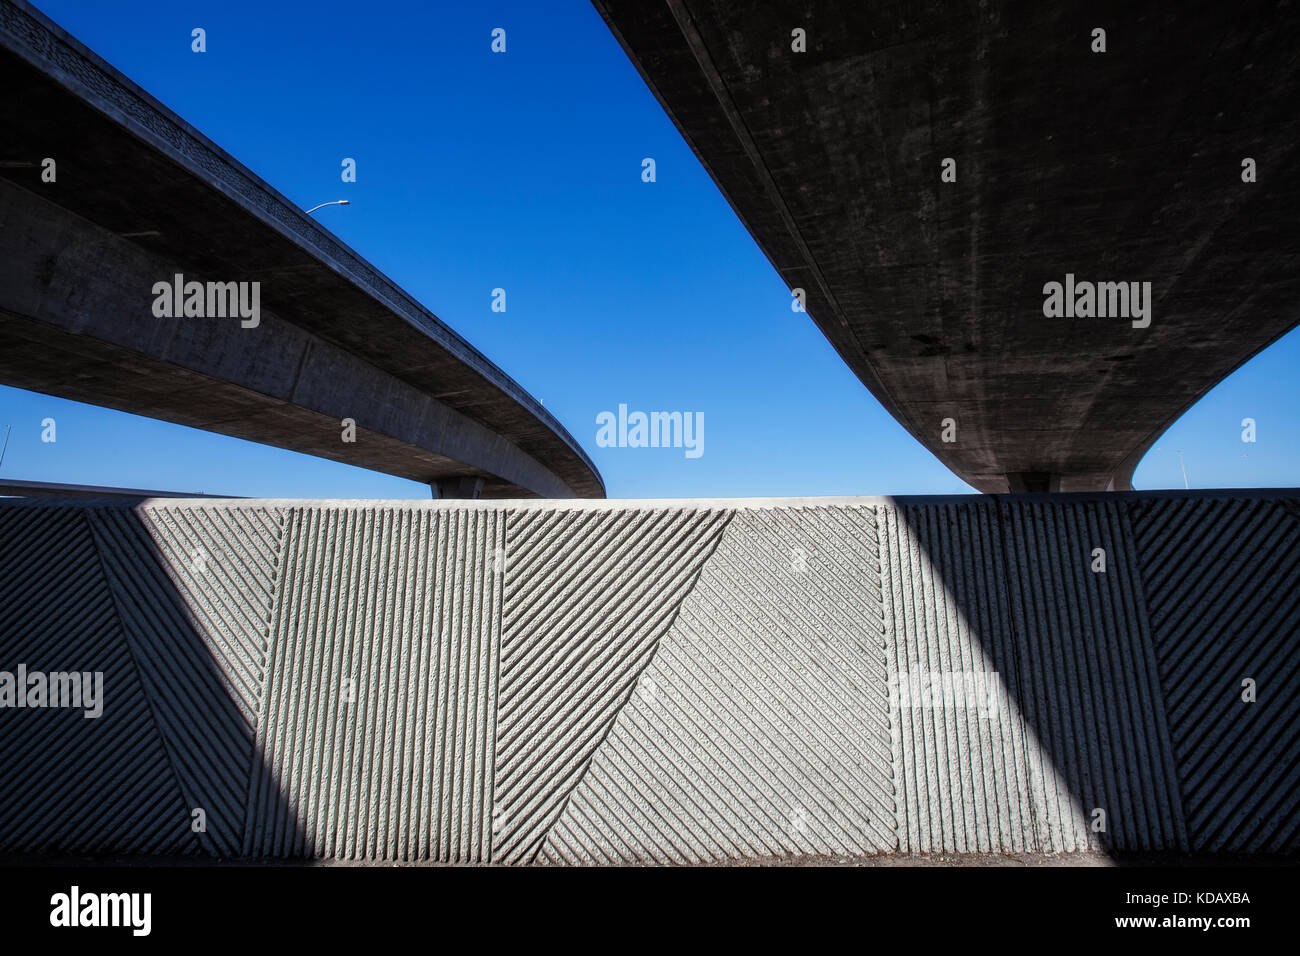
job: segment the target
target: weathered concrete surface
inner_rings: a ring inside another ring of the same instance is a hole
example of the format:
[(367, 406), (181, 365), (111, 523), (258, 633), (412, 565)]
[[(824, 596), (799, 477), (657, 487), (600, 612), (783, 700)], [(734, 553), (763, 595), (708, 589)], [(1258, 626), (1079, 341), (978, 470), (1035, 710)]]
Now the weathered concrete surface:
[[(75, 853), (523, 863), (712, 862), (921, 854), (1023, 858), (1206, 854), (1296, 854), (1300, 849), (1300, 490), (1139, 494), (671, 502), (326, 502), (284, 501), (0, 502), (0, 672), (103, 671), (103, 716), (58, 709), (0, 707), (0, 853), (54, 858)], [(192, 830), (193, 809), (204, 810), (205, 830)]]
[[(644, 79), (788, 286), (806, 290), (808, 313), (875, 397), (949, 468), (982, 492), (1127, 489), (1134, 468), (1157, 437), (1214, 384), (1297, 323), (1300, 288), (1300, 179), (1290, 173), (1300, 157), (1300, 118), (1293, 107), (1300, 81), (1300, 9), (1264, 0), (1239, 4), (918, 0), (899, 2), (828, 0), (793, 5), (731, 0), (592, 0)], [(1045, 318), (1043, 286), (1069, 274), (1086, 281), (1151, 282), (1155, 305), (1148, 329), (1121, 319)], [(1107, 52), (1091, 53), (1093, 28), (1107, 30)], [(940, 182), (943, 159), (956, 160), (956, 182)], [(1258, 182), (1242, 182), (1242, 160), (1256, 162)], [(791, 51), (794, 29), (806, 30), (806, 53)], [(955, 442), (944, 442), (942, 421), (955, 420)]]
[[(0, 121), (6, 132), (0, 144), (0, 382), (326, 457), (423, 482), (481, 480), (485, 497), (603, 497), (602, 480), (580, 446), (536, 400), (438, 319), (301, 210), (27, 4), (0, 0)], [(153, 315), (154, 284), (178, 274), (198, 282), (260, 282), (261, 318), (257, 327), (242, 327), (240, 318), (160, 318)], [(57, 181), (41, 181), (44, 158), (57, 161)], [(343, 442), (341, 421), (356, 422), (356, 442)]]

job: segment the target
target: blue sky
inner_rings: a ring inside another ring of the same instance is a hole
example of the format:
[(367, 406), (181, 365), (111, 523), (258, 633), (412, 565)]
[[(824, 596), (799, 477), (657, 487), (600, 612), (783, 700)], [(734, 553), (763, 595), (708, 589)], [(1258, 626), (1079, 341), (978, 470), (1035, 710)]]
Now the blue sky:
[[(303, 208), (344, 197), (353, 205), (319, 210), (316, 217), (542, 400), (588, 451), (613, 497), (962, 493), (972, 491), (908, 435), (857, 381), (806, 315), (791, 312), (789, 292), (736, 218), (586, 0), (510, 3), (313, 3), (39, 0), (42, 11)], [(423, 485), (303, 455), (0, 386), (0, 443), (12, 425), (0, 477), (257, 496), (429, 497)], [(1300, 485), (1300, 332), (1293, 332), (1229, 377), (1173, 426), (1136, 470), (1138, 488), (1182, 488), (1181, 450), (1191, 488)], [(688, 460), (680, 449), (598, 448), (595, 416), (621, 403), (633, 408), (704, 412), (705, 454)], [(340, 182), (341, 158), (357, 159), (358, 182)], [(490, 32), (505, 27), (509, 52), (492, 54)], [(190, 52), (192, 28), (207, 30), (207, 53)], [(491, 289), (507, 289), (507, 313), (491, 312)], [(641, 182), (642, 158), (656, 159), (657, 183)], [(1241, 419), (1257, 421), (1257, 442), (1241, 442)], [(57, 442), (41, 442), (41, 420), (57, 422)]]

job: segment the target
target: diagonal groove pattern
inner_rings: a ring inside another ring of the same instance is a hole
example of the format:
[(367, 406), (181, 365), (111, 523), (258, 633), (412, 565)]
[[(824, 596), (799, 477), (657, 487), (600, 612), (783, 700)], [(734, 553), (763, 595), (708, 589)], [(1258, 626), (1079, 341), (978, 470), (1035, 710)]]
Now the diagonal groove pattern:
[[(1172, 740), (1193, 849), (1215, 852), (1292, 852), (1300, 845), (1300, 655), (1295, 622), (1300, 611), (1300, 530), (1294, 499), (1227, 499), (1159, 500), (1134, 504), (1132, 514)], [(1254, 680), (1258, 696), (1254, 704), (1243, 701), (1243, 680)]]
[(0, 850), (19, 852), (82, 853), (191, 853), (199, 849), (189, 828), (189, 814), (172, 772), (127, 641), (123, 632), (88, 522), (93, 513), (82, 506), (22, 506), (0, 507), (0, 669), (15, 672), (21, 663), (31, 672), (103, 672), (102, 716), (87, 719), (82, 708), (6, 709), (0, 713)]
[[(197, 836), (207, 851), (220, 856), (237, 856), (241, 849), (248, 775), (254, 756), (254, 717), (266, 640), (269, 594), (258, 607), (255, 594), (244, 593), (239, 572), (241, 549), (227, 546), (229, 539), (247, 530), (228, 526), (230, 508), (220, 517), (205, 509), (183, 507), (153, 508), (144, 514), (120, 507), (91, 511), (91, 519), (124, 628), (144, 680), (155, 717), (190, 810), (201, 809), (205, 828)], [(273, 511), (267, 518), (265, 548), (278, 547), (279, 525)], [(223, 614), (240, 611), (246, 622), (238, 632), (223, 626)]]
[(272, 604), (285, 517), (282, 508), (240, 507), (186, 507), (153, 505), (142, 509), (147, 527), (179, 586), (180, 592), (207, 641), (244, 718), (254, 727), (262, 690)]
[[(692, 863), (801, 854), (1179, 851), (1295, 854), (1300, 842), (1300, 502), (1275, 491), (928, 502), (645, 504), (333, 504), (174, 502), (0, 505), (0, 852), (123, 853), (384, 860)], [(16, 707), (12, 673), (22, 663), (31, 672), (104, 672), (104, 716), (89, 720), (72, 708)], [(991, 696), (911, 698), (915, 678), (992, 675)], [(206, 830), (191, 831), (193, 808), (204, 809)]]
[(876, 852), (894, 848), (894, 811), (876, 522), (872, 508), (738, 509), (630, 699), (543, 847), (541, 858), (548, 862), (696, 862), (791, 853), (835, 854)]
[(607, 732), (721, 533), (728, 513), (722, 510), (685, 508), (612, 510), (595, 508), (512, 512), (507, 533), (507, 573), (498, 721), (494, 859), (510, 862), (532, 861)]

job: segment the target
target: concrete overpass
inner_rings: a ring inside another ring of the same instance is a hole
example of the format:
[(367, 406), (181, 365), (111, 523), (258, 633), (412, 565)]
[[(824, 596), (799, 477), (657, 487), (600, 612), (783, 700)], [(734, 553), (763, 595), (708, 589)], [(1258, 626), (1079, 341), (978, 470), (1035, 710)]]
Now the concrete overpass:
[[(409, 295), (245, 167), (24, 2), (0, 1), (0, 122), (6, 133), (0, 144), (0, 382), (324, 457), (431, 484), (437, 497), (604, 497), (603, 480), (576, 441), (532, 396)], [(176, 278), (233, 289), (259, 290), (257, 318), (158, 315), (156, 285)], [(343, 419), (355, 421), (355, 442), (344, 441)]]
[[(531, 863), (717, 863), (797, 858), (872, 860), (1238, 859), (1295, 859), (1300, 845), (1300, 490), (767, 500), (394, 502), (152, 499), (146, 491), (5, 483), (0, 525), (0, 856), (25, 862), (138, 858)], [(0, 3), (0, 73), (11, 95), (0, 108), (26, 151), (0, 177), (1, 370), (120, 407), (202, 417), (207, 426), (332, 456), (364, 454), (395, 473), (507, 492), (600, 494), (599, 479), (565, 434), (490, 364), (297, 210), (29, 10)], [(175, 271), (213, 281), (265, 281), (265, 312), (253, 329), (233, 319), (152, 321), (152, 284)], [(961, 311), (976, 347), (966, 365), (949, 355), (953, 392), (992, 387), (993, 344), (1026, 341), (1044, 363), (1056, 355), (1006, 308), (998, 325)], [(984, 255), (1016, 265), (978, 223), (1010, 214), (967, 197), (980, 247), (928, 268), (986, 305)], [(965, 417), (1002, 404), (960, 405), (960, 441), (1029, 441), (1013, 420)], [(1190, 310), (1178, 337), (1160, 340), (1176, 359), (1221, 362)], [(923, 410), (944, 347), (937, 339), (899, 394)], [(1111, 434), (1043, 416), (1043, 453)], [(848, 293), (834, 300), (809, 278), (809, 308), (833, 331), (829, 306), (866, 308)], [(1100, 406), (1124, 381), (1112, 373), (1088, 393), (1080, 359), (1062, 372)], [(363, 441), (340, 452), (336, 421), (359, 406)], [(1135, 345), (1127, 364), (1160, 384), (1172, 380)], [(62, 155), (56, 193), (39, 180), (39, 156)], [(1279, 233), (1239, 269), (1274, 267)], [(1021, 357), (1005, 355), (1008, 381), (1027, 396)], [(943, 309), (915, 313), (930, 331), (949, 329)], [(1251, 287), (1254, 306), (1275, 301), (1272, 286)], [(1065, 401), (1048, 378), (1041, 401)], [(1196, 281), (1214, 265), (1192, 256)], [(904, 326), (862, 329), (905, 338)]]
[[(984, 492), (1127, 489), (1135, 466), (1159, 435), (1216, 383), (1296, 324), (1300, 254), (1300, 119), (1293, 108), (1300, 79), (1300, 11), (1264, 3), (1149, 6), (1117, 2), (871, 3), (831, 0), (796, 5), (730, 0), (592, 0), (643, 78), (789, 287), (805, 290), (807, 312), (868, 389), (918, 440), (963, 479)], [(1045, 285), (1084, 282), (1151, 283), (1150, 319), (1045, 316)], [(1244, 182), (1245, 160), (1253, 160), (1255, 182)]]

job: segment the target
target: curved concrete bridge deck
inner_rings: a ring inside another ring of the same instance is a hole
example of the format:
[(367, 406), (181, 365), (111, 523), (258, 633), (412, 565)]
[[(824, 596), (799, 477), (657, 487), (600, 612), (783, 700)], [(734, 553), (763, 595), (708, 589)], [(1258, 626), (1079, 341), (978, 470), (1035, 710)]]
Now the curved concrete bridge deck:
[[(1144, 4), (1119, 0), (870, 2), (837, 0), (784, 4), (754, 0), (592, 0), (617, 41), (789, 289), (801, 290), (808, 315), (883, 407), (954, 473), (981, 492), (1128, 490), (1136, 464), (1176, 419), (1241, 364), (1295, 326), (1300, 292), (1300, 178), (1290, 174), (1297, 165), (1300, 9), (1273, 1)], [(1048, 304), (1050, 283), (1073, 304), (1061, 310)], [(1115, 305), (1142, 293), (1145, 315)]]
[[(25, 2), (0, 0), (0, 124), (6, 132), (0, 143), (0, 379), (3, 383), (307, 453), (430, 484), (447, 497), (604, 497), (603, 481), (580, 445), (538, 401), (436, 316), (284, 196)], [(194, 282), (207, 290), (204, 315), (181, 314), (182, 302), (159, 303), (157, 287)], [(246, 291), (250, 317), (244, 318), (211, 290), (228, 285)], [(355, 441), (342, 441), (342, 420), (355, 423)], [(54, 162), (54, 181), (44, 178), (46, 160)]]
[(0, 502), (0, 671), (103, 673), (98, 718), (71, 707), (0, 707), (0, 854), (49, 858), (77, 854), (545, 863), (722, 861), (825, 854), (1296, 853), (1300, 840), (1300, 490), (1049, 496), (669, 502), (373, 502), (158, 500), (86, 503)]

